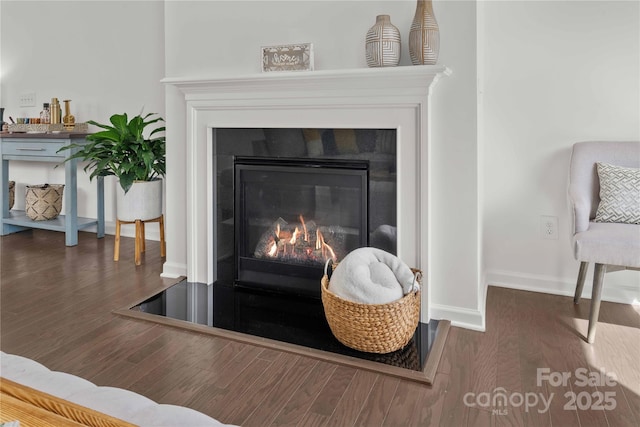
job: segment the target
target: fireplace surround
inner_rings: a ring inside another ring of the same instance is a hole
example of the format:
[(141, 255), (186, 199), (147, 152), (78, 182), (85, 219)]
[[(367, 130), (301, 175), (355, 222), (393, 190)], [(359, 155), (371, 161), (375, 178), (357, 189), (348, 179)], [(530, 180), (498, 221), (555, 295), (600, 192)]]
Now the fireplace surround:
[[(428, 324), (430, 286), (429, 259), (431, 236), (430, 206), (429, 153), (430, 148), (429, 105), (430, 92), (439, 78), (450, 73), (445, 66), (413, 66), (379, 69), (365, 69), (280, 73), (227, 77), (187, 78), (167, 78), (167, 116), (173, 125), (167, 127), (167, 140), (185, 143), (170, 142), (167, 149), (167, 200), (176, 206), (186, 206), (185, 213), (178, 212), (179, 208), (167, 211), (167, 240), (171, 242), (163, 272), (166, 277), (186, 276), (189, 282), (213, 285), (221, 273), (213, 260), (219, 257), (217, 241), (225, 237), (219, 235), (214, 220), (216, 213), (212, 198), (216, 193), (214, 177), (217, 172), (213, 152), (214, 129), (227, 128), (378, 129), (394, 129), (396, 136), (397, 186), (396, 203), (397, 235), (397, 255), (408, 264), (424, 270), (421, 321)], [(213, 302), (207, 308), (209, 318), (213, 319)]]

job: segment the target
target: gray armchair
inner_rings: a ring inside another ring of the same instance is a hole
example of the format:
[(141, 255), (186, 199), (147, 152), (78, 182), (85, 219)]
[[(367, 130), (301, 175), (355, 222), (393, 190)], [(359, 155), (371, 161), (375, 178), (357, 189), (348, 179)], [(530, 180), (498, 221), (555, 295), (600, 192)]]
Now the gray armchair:
[[(570, 162), (569, 195), (573, 218), (573, 246), (575, 258), (581, 262), (575, 292), (574, 303), (578, 303), (581, 296), (589, 262), (595, 263), (587, 340), (590, 344), (594, 342), (605, 272), (623, 269), (640, 269), (640, 224), (634, 219), (625, 218), (626, 224), (616, 220), (614, 215), (604, 219), (616, 222), (602, 222), (602, 212), (597, 213), (600, 216), (596, 222), (596, 213), (601, 200), (600, 195), (601, 186), (596, 164), (599, 162), (629, 168), (640, 168), (640, 142), (582, 142), (574, 145)], [(625, 214), (628, 214), (631, 202), (631, 210), (637, 213), (637, 202), (635, 186), (629, 187), (628, 172), (624, 183), (626, 187), (625, 193), (626, 200)]]

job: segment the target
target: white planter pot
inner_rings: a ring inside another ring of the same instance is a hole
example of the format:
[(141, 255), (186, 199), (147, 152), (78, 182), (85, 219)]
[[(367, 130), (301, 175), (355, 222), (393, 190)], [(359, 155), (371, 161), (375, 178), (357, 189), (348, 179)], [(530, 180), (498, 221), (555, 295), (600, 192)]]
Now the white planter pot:
[(150, 181), (135, 181), (129, 191), (125, 194), (123, 190), (118, 183), (117, 200), (117, 219), (124, 221), (131, 221), (140, 220), (144, 221), (160, 217), (162, 215), (163, 195), (163, 187), (161, 179)]

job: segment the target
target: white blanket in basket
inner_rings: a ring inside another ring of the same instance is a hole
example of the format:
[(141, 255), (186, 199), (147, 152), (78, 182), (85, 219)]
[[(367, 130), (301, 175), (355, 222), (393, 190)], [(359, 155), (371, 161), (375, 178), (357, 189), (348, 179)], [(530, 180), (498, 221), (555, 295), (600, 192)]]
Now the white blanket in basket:
[(348, 254), (337, 266), (330, 279), (329, 290), (336, 295), (348, 301), (367, 304), (386, 304), (400, 299), (405, 295), (417, 289), (418, 285), (414, 274), (406, 264), (394, 255), (376, 248), (365, 247), (356, 249)]

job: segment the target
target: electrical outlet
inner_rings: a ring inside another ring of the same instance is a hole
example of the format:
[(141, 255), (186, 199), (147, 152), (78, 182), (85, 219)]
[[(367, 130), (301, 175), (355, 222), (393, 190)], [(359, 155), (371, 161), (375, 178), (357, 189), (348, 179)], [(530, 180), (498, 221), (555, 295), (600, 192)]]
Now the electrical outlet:
[(20, 107), (35, 107), (36, 105), (36, 94), (32, 92), (28, 93), (24, 93), (20, 95), (20, 99), (19, 104)]
[(542, 239), (558, 240), (558, 218), (554, 216), (540, 216), (540, 231)]

